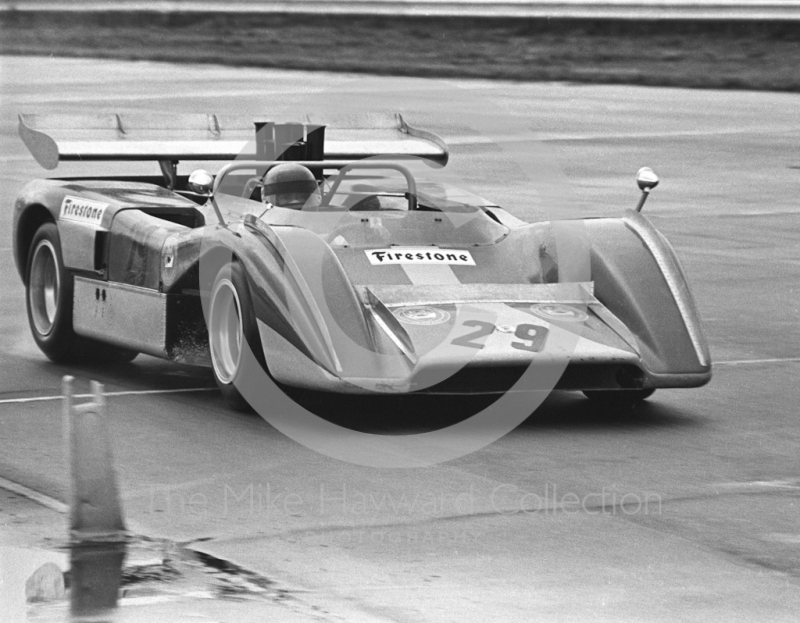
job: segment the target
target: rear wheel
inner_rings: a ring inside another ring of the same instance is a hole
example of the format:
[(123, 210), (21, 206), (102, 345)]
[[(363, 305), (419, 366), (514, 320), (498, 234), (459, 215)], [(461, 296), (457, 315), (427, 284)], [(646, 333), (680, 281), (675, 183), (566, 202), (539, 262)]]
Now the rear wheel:
[(631, 406), (643, 401), (651, 396), (655, 391), (654, 387), (647, 389), (625, 390), (588, 390), (583, 392), (585, 396), (594, 402), (599, 404), (613, 406)]
[(234, 262), (225, 265), (219, 272), (215, 280), (212, 291), (208, 322), (211, 357), (215, 379), (226, 401), (232, 408), (242, 411), (250, 410), (250, 406), (239, 389), (247, 374), (247, 366), (263, 364), (263, 356), (248, 286), (241, 265)]
[(55, 223), (44, 223), (34, 235), (28, 257), (26, 297), (27, 314), (32, 334), (38, 346), (47, 357), (56, 363), (130, 361), (138, 354), (134, 351), (115, 347), (78, 336), (73, 331), (73, 285), (72, 276), (64, 267), (58, 231)]

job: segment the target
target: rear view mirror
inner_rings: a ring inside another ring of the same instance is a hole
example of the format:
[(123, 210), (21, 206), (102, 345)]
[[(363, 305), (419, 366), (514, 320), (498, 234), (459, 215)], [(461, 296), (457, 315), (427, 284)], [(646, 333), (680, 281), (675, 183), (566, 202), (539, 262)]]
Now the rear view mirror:
[(637, 173), (636, 177), (637, 183), (642, 193), (638, 204), (636, 208), (636, 212), (641, 212), (642, 209), (651, 189), (656, 187), (660, 180), (653, 170), (648, 167), (641, 167)]
[(645, 191), (656, 187), (659, 183), (659, 178), (651, 168), (647, 167), (641, 167), (637, 173), (636, 180), (640, 190)]
[(207, 171), (203, 169), (196, 169), (190, 175), (188, 181), (188, 187), (192, 192), (203, 195), (209, 194), (212, 188), (214, 179), (212, 175)]

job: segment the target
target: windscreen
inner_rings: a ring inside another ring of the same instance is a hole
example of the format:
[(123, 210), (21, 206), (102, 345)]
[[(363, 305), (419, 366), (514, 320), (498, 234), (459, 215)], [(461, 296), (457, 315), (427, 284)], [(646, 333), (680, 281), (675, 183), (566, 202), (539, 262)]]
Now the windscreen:
[(289, 208), (278, 205), (264, 210), (260, 217), (270, 224), (299, 226), (314, 231), (334, 247), (406, 246), (413, 245), (478, 246), (494, 244), (509, 233), (486, 209), (490, 204), (481, 197), (453, 186), (408, 176), (408, 171), (384, 170), (355, 171), (332, 175), (321, 181), (319, 194), (308, 199), (303, 205)]

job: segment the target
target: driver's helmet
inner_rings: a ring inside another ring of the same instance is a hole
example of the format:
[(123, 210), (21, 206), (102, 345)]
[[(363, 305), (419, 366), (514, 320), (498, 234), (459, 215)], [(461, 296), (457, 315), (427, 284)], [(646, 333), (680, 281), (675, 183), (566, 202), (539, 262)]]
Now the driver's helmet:
[(274, 166), (267, 172), (263, 179), (261, 193), (262, 201), (276, 206), (297, 209), (301, 209), (309, 202), (309, 198), (313, 195), (318, 196), (318, 185), (312, 172), (304, 166), (296, 163), (287, 163)]

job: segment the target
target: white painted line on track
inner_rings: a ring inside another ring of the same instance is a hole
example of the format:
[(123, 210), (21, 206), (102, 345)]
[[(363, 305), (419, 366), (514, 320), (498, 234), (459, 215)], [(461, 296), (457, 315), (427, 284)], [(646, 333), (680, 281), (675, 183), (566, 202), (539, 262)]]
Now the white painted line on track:
[[(93, 94), (71, 96), (60, 94), (56, 94), (37, 96), (9, 96), (8, 99), (14, 99), (16, 104), (33, 103), (50, 103), (59, 102), (63, 103), (76, 102), (85, 102), (89, 100), (96, 102), (114, 102), (160, 100), (167, 100), (186, 99), (187, 95), (173, 92), (136, 95)], [(205, 99), (211, 98), (252, 97), (263, 96), (263, 90), (249, 90), (228, 91), (224, 93), (214, 93), (202, 94)], [(281, 94), (298, 95), (302, 93), (294, 88), (284, 88), (269, 91), (272, 95)], [(30, 160), (30, 157), (10, 157), (6, 159), (17, 161)], [(322, 91), (322, 86), (318, 89), (309, 91), (312, 93)], [(275, 70), (279, 71), (294, 71), (292, 70)]]
[(796, 481), (755, 481), (749, 484), (753, 486), (757, 486), (769, 488), (783, 488), (800, 489), (800, 486), (798, 486)]
[(465, 135), (448, 138), (447, 143), (451, 146), (472, 146), (490, 144), (567, 141), (590, 141), (690, 137), (702, 137), (726, 135), (759, 134), (774, 134), (800, 131), (800, 126), (771, 125), (767, 126), (736, 127), (701, 130), (677, 130), (646, 133), (642, 132), (602, 133), (593, 132), (583, 133), (571, 133), (532, 132), (514, 135), (506, 135), (493, 137), (480, 135)]
[[(104, 395), (108, 397), (120, 396), (139, 395), (171, 394), (212, 391), (218, 391), (217, 388), (185, 388), (183, 389), (151, 390), (136, 390), (112, 392), (105, 392)], [(0, 404), (15, 404), (35, 402), (51, 401), (62, 400), (64, 396), (59, 395), (55, 396), (48, 396), (7, 399), (0, 400)], [(76, 394), (72, 398), (93, 398), (93, 394)]]
[(776, 480), (772, 481), (761, 481), (739, 482), (720, 483), (716, 486), (720, 488), (749, 490), (756, 489), (800, 489), (800, 480)]
[(800, 534), (791, 534), (771, 533), (773, 534), (762, 535), (761, 540), (772, 542), (782, 543), (792, 545), (800, 545)]
[(22, 496), (60, 513), (67, 513), (69, 509), (67, 505), (55, 499), (45, 495), (19, 484), (0, 477), (0, 488)]
[(795, 357), (791, 358), (778, 358), (758, 359), (736, 360), (714, 362), (713, 365), (733, 365), (731, 366), (740, 365), (754, 364), (777, 363), (783, 363), (800, 362), (800, 357)]

